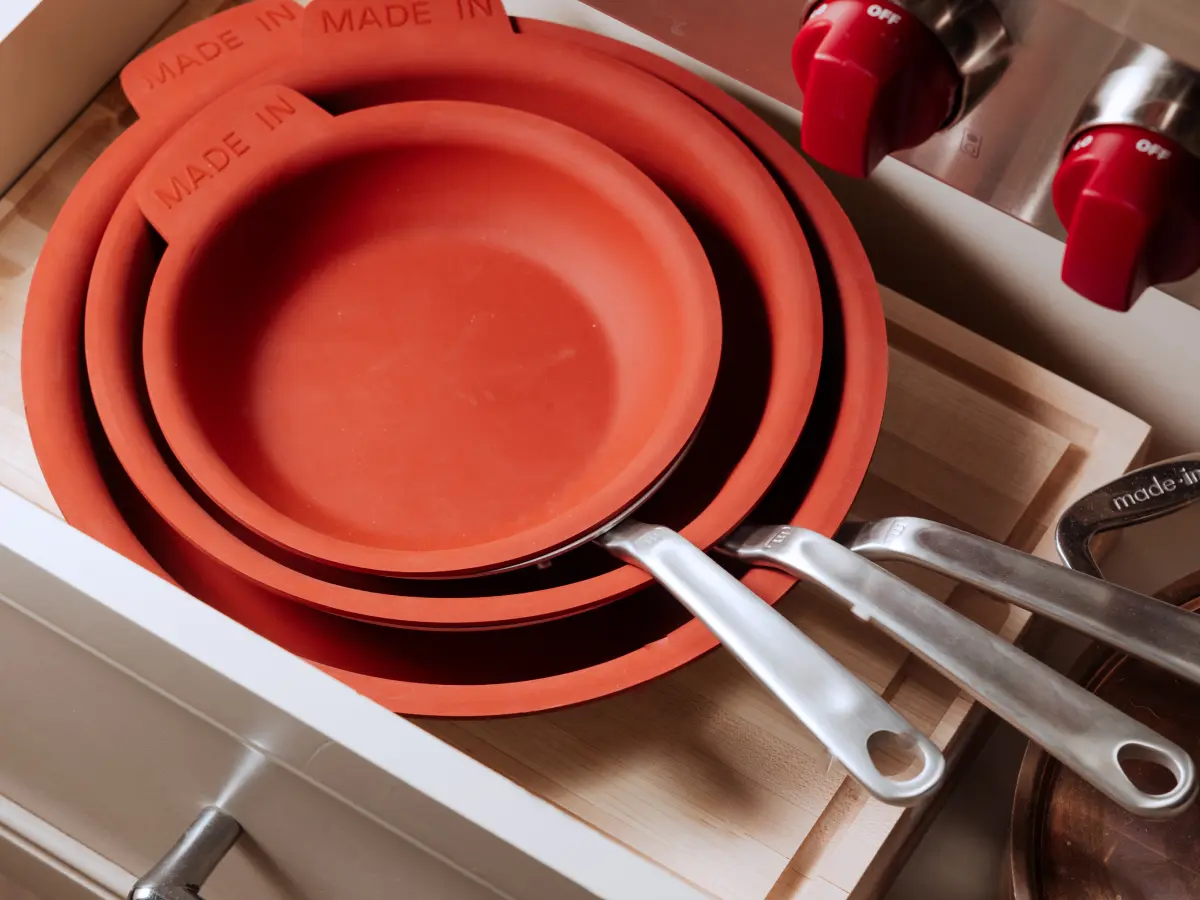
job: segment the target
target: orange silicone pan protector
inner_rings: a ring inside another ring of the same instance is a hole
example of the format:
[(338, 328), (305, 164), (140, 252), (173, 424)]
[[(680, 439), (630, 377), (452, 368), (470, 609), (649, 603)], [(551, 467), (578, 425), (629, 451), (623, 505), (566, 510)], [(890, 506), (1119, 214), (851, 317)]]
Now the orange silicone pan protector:
[[(717, 644), (710, 633), (656, 588), (586, 613), (548, 624), (504, 631), (424, 634), (377, 627), (326, 616), (291, 602), (248, 591), (247, 583), (222, 566), (195, 565), (206, 558), (157, 516), (125, 476), (96, 425), (85, 383), (79, 379), (80, 326), (88, 274), (101, 234), (126, 185), (176, 122), (165, 110), (157, 120), (139, 122), (100, 157), (68, 200), (51, 231), (30, 295), (23, 342), (23, 373), (29, 422), (43, 471), (67, 520), (152, 571), (185, 573), (184, 586), (251, 629), (313, 661), (365, 695), (397, 711), (438, 715), (501, 715), (573, 704), (633, 686), (692, 660)], [(802, 440), (804, 448), (827, 446), (824, 458), (805, 494), (802, 480), (774, 487), (763, 502), (771, 519), (791, 503), (794, 524), (829, 533), (841, 522), (864, 475), (879, 427), (886, 376), (886, 341), (877, 290), (853, 228), (826, 188), (794, 150), (752, 113), (701, 78), (639, 49), (571, 29), (523, 19), (519, 26), (557, 40), (576, 42), (638, 66), (679, 87), (722, 118), (756, 149), (787, 189), (808, 230), (823, 244), (819, 261), (829, 280), (825, 306), (829, 362), (822, 374), (820, 404), (828, 412), (809, 422)], [(793, 582), (774, 570), (753, 569), (742, 580), (772, 602)], [(469, 671), (469, 660), (488, 660)], [(259, 2), (232, 12), (270, 5)], [(858, 402), (841, 404), (843, 394)]]
[[(762, 290), (771, 346), (757, 351), (757, 365), (769, 362), (767, 397), (752, 440), (710, 503), (682, 526), (683, 535), (706, 547), (734, 527), (766, 490), (789, 455), (810, 406), (819, 369), (820, 320), (819, 291), (800, 228), (774, 182), (738, 138), (671, 87), (607, 58), (509, 32), (407, 44), (401, 53), (364, 53), (356, 46), (335, 47), (317, 56), (318, 66), (302, 65), (283, 79), (304, 85), (328, 107), (417, 99), (446, 92), (458, 99), (501, 99), (589, 131), (653, 176), (681, 206), (720, 228)], [(480, 597), (471, 586), (449, 603), (446, 595), (401, 581), (389, 586), (325, 580), (285, 564), (235, 536), (193, 498), (164, 461), (140, 401), (139, 374), (127, 350), (136, 337), (146, 278), (146, 225), (133, 201), (117, 210), (101, 248), (93, 276), (85, 326), (89, 375), (100, 416), (121, 464), (158, 512), (200, 549), (264, 588), (330, 611), (378, 622), (431, 627), (506, 625), (563, 615), (604, 603), (646, 585), (650, 576), (631, 566), (600, 568), (600, 575), (572, 580), (574, 572), (562, 565), (513, 581), (513, 592)], [(731, 392), (733, 419), (755, 409), (749, 396)], [(672, 525), (655, 498), (645, 518)], [(721, 298), (738, 306), (748, 297)]]
[(683, 451), (708, 405), (721, 351), (719, 296), (705, 252), (679, 211), (648, 177), (601, 143), (547, 119), (504, 107), (457, 101), (423, 101), (374, 107), (334, 117), (287, 87), (262, 86), (228, 94), (202, 111), (155, 155), (134, 185), (140, 208), (169, 243), (149, 291), (143, 341), (146, 384), (155, 417), (180, 464), (209, 498), (250, 530), (302, 556), (353, 569), (423, 577), (496, 569), (553, 551), (635, 506)]

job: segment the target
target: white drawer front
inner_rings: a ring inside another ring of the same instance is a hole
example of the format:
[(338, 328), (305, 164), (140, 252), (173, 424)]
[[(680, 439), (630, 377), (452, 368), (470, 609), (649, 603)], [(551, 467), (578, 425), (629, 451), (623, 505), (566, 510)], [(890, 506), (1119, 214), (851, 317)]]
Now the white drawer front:
[(701, 895), (661, 870), (99, 545), (12, 494), (0, 492), (0, 722), (0, 792), (128, 872), (142, 874), (166, 851), (205, 805), (218, 804), (238, 819), (247, 831), (203, 892), (212, 900), (420, 897), (424, 900), (615, 897), (694, 898)]

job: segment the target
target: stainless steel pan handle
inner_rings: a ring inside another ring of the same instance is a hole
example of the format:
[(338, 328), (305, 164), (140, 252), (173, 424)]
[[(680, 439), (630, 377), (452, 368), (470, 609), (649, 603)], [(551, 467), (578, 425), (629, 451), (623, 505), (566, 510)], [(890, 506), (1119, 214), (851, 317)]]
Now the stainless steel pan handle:
[(924, 519), (906, 517), (885, 519), (863, 525), (846, 525), (838, 532), (837, 541), (872, 560), (907, 560), (972, 586), (1147, 661), (1196, 684), (1200, 684), (1200, 617), (1154, 598), (1057, 565), (978, 536)]
[(241, 836), (242, 828), (236, 819), (217, 806), (206, 807), (162, 859), (143, 877), (136, 882), (128, 896), (128, 900), (201, 900), (199, 892), (208, 878)]
[[(684, 538), (669, 529), (625, 521), (597, 540), (613, 554), (648, 571), (710, 629), (737, 659), (789, 709), (868, 791), (886, 803), (912, 806), (935, 790), (944, 776), (945, 762), (936, 746), (860, 680), (768, 604)], [(920, 754), (921, 771), (899, 782), (881, 772), (870, 753), (871, 740), (879, 733), (896, 735)]]
[[(786, 526), (740, 529), (723, 547), (741, 560), (770, 565), (810, 581), (849, 604), (860, 618), (872, 622), (955, 682), (1120, 805), (1141, 816), (1163, 818), (1181, 813), (1194, 799), (1197, 785), (1194, 763), (1182, 749), (1053, 670), (895, 576), (827, 538), (807, 530)], [(1171, 791), (1156, 796), (1137, 788), (1122, 769), (1121, 761), (1131, 759), (1150, 760), (1173, 772), (1177, 782)]]
[(1100, 578), (1101, 572), (1090, 550), (1091, 541), (1097, 534), (1153, 520), (1177, 511), (1200, 499), (1200, 454), (1189, 454), (1134, 470), (1076, 501), (1062, 516), (1056, 530), (1057, 548), (1065, 563), (1072, 569)]

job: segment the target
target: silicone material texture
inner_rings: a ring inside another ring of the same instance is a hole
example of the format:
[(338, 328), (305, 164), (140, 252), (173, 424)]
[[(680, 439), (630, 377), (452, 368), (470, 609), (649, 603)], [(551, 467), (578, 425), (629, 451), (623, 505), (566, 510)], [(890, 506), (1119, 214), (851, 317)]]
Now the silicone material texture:
[(420, 577), (480, 572), (539, 557), (599, 528), (636, 504), (682, 454), (705, 412), (720, 360), (721, 318), (718, 293), (705, 252), (685, 219), (650, 179), (601, 143), (549, 120), (505, 107), (456, 101), (423, 101), (377, 106), (333, 117), (293, 90), (268, 85), (228, 94), (204, 110), (157, 152), (133, 188), (143, 212), (169, 242), (148, 295), (143, 340), (144, 369), (153, 412), (178, 462), (210, 499), (252, 532), (304, 557), (355, 570)]
[[(30, 293), (23, 338), (23, 379), (29, 422), (40, 464), (62, 512), (71, 523), (139, 563), (166, 576), (167, 570), (196, 595), (269, 639), (305, 657), (370, 698), (401, 713), (454, 716), (505, 715), (569, 705), (628, 688), (685, 664), (715, 646), (715, 638), (660, 589), (645, 590), (587, 613), (542, 625), (496, 631), (423, 633), (379, 627), (331, 617), (255, 588), (197, 548), (159, 517), (125, 476), (97, 424), (86, 382), (80, 376), (81, 328), (87, 282), (103, 231), (134, 175), (182, 118), (182, 112), (137, 123), (100, 157), (68, 200), (52, 230)], [(519, 19), (520, 31), (616, 57), (678, 87), (717, 115), (759, 154), (783, 187), (811, 239), (824, 292), (825, 350), (817, 399), (798, 446), (780, 478), (754, 511), (762, 521), (790, 521), (829, 534), (842, 522), (865, 472), (881, 423), (888, 351), (879, 297), (867, 260), (848, 219), (815, 173), (787, 143), (747, 109), (699, 77), (637, 48), (557, 25)], [(742, 580), (766, 598), (775, 601), (794, 582), (781, 572), (753, 568)], [(223, 87), (210, 71), (206, 94), (195, 83), (189, 90), (198, 106)], [(279, 61), (267, 52), (260, 61), (263, 71)], [(153, 242), (143, 223), (141, 241)]]
[[(809, 411), (820, 371), (821, 331), (820, 290), (804, 236), (787, 200), (751, 151), (708, 112), (665, 83), (602, 55), (567, 49), (561, 42), (520, 35), (465, 35), (403, 45), (401, 52), (370, 58), (361, 53), (322, 52), (311, 68), (309, 56), (279, 79), (332, 111), (440, 96), (514, 104), (590, 133), (650, 175), (685, 214), (706, 249), (721, 295), (724, 335), (723, 352), (709, 412), (692, 449), (661, 491), (640, 512), (646, 520), (672, 526), (705, 548), (736, 526), (772, 483), (789, 456)], [(241, 534), (199, 502), (164, 455), (144, 402), (140, 361), (128, 351), (138, 343), (144, 302), (157, 260), (135, 197), (130, 197), (114, 215), (93, 270), (85, 327), (88, 373), (101, 421), (122, 466), (156, 511), (206, 554), (263, 587), (330, 612), (407, 627), (492, 627), (559, 617), (611, 601), (648, 584), (650, 576), (591, 547), (575, 551), (546, 569), (438, 585), (358, 575), (282, 556)]]

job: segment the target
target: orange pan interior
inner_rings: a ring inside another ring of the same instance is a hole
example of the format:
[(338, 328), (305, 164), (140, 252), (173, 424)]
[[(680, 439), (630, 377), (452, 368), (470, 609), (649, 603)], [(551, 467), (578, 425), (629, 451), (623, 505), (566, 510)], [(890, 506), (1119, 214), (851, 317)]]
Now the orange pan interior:
[[(355, 570), (419, 577), (475, 573), (540, 556), (592, 531), (637, 502), (681, 454), (704, 414), (720, 360), (721, 318), (716, 284), (702, 246), (669, 198), (637, 168), (597, 141), (548, 119), (504, 107), (457, 101), (425, 101), (377, 106), (333, 118), (292, 91), (265, 86), (223, 97), (156, 153), (136, 192), (153, 213), (175, 172), (190, 171), (215, 134), (236, 133), (248, 148), (234, 189), (186, 198), (187, 205), (218, 196), (202, 208), (189, 207), (184, 234), (172, 234), (148, 295), (143, 345), (146, 382), (154, 414), (177, 460), (208, 497), (252, 532), (304, 557)], [(283, 111), (279, 122), (254, 115), (261, 108)], [(315, 120), (300, 139), (295, 118)]]
[[(710, 412), (694, 452), (687, 454), (680, 469), (645, 509), (648, 520), (674, 525), (705, 547), (733, 528), (768, 487), (786, 460), (808, 413), (820, 368), (820, 292), (801, 228), (776, 184), (735, 135), (670, 87), (599, 54), (584, 54), (554, 41), (510, 35), (506, 38), (423, 44), (382, 59), (355, 55), (339, 64), (350, 73), (298, 71), (290, 76), (318, 94), (325, 106), (341, 109), (448, 93), (460, 99), (477, 92), (520, 101), (526, 108), (589, 130), (653, 176), (697, 228), (714, 269), (725, 270), (735, 289), (721, 289), (724, 322), (746, 332), (725, 345), (743, 349), (735, 359), (722, 355), (715, 393), (726, 398), (724, 419)], [(603, 604), (649, 583), (648, 574), (584, 547), (548, 568), (488, 578), (486, 586), (359, 577), (343, 571), (314, 570), (235, 533), (171, 466), (142, 404), (141, 370), (127, 350), (138, 338), (145, 295), (156, 260), (150, 256), (157, 240), (128, 197), (113, 216), (94, 270), (86, 320), (87, 362), (93, 396), (118, 458), (155, 509), (201, 551), (264, 588), (338, 614), (409, 627), (493, 627), (556, 617)], [(731, 161), (720, 180), (711, 178), (715, 159)], [(630, 95), (639, 95), (644, 102), (627, 104)], [(707, 453), (698, 452), (708, 431)]]
[[(242, 604), (237, 590), (245, 584), (222, 567), (210, 566), (184, 585), (264, 636), (311, 659), (364, 694), (398, 711), (439, 715), (494, 715), (530, 711), (579, 702), (627, 688), (679, 666), (715, 646), (713, 636), (657, 591), (649, 591), (559, 623), (497, 632), (417, 634), (324, 617), (288, 602)], [(129, 482), (99, 428), (79, 367), (81, 320), (91, 263), (109, 216), (155, 142), (170, 132), (171, 120), (138, 124), (98, 160), (65, 206), (42, 254), (48, 264), (38, 271), (30, 296), (24, 337), (23, 372), (29, 421), (43, 469), (67, 520), (132, 559), (160, 573), (177, 570), (176, 551), (193, 560), (197, 551), (162, 522)], [(866, 468), (879, 427), (886, 376), (886, 349), (882, 313), (868, 263), (847, 219), (815, 174), (786, 143), (744, 107), (698, 77), (638, 49), (567, 28), (522, 19), (518, 27), (564, 42), (574, 42), (622, 59), (678, 86), (713, 110), (763, 156), (788, 191), (808, 234), (825, 249), (818, 259), (825, 294), (827, 348), (816, 409), (784, 474), (757, 510), (767, 519), (790, 512), (794, 523), (830, 533), (845, 514)], [(793, 582), (783, 574), (759, 569), (746, 573), (742, 580), (772, 601)], [(478, 661), (451, 678), (444, 660)]]

